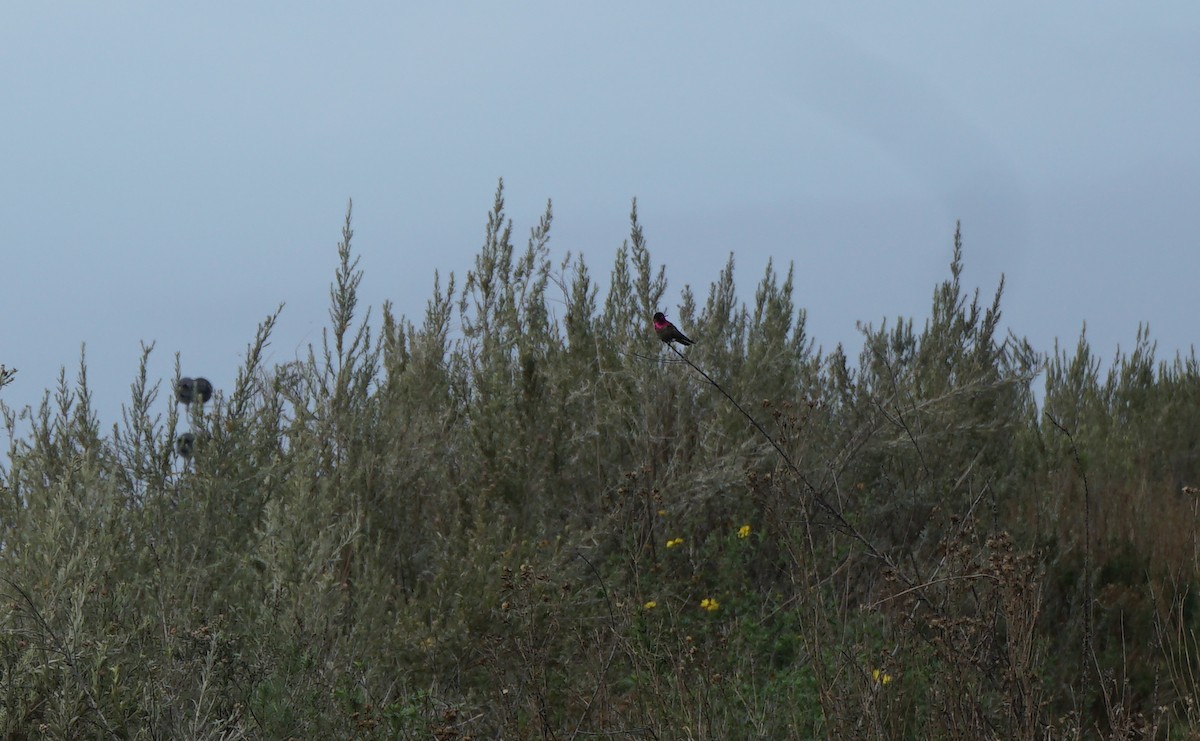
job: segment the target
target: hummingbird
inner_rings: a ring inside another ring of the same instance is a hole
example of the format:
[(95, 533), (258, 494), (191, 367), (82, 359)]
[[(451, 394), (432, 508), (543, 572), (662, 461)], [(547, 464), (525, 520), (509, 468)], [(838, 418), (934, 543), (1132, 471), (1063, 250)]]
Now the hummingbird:
[(668, 321), (662, 312), (658, 312), (653, 316), (654, 324), (654, 329), (659, 339), (665, 343), (678, 342), (686, 347), (694, 344), (693, 340), (684, 335), (675, 325)]

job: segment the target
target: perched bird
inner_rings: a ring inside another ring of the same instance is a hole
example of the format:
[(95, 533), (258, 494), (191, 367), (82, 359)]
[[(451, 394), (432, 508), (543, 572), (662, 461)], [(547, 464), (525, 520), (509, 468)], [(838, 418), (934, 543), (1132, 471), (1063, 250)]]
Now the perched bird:
[(677, 327), (667, 320), (665, 316), (662, 312), (658, 312), (653, 316), (654, 324), (654, 329), (659, 339), (665, 343), (678, 342), (685, 346), (689, 346), (695, 343), (682, 333)]

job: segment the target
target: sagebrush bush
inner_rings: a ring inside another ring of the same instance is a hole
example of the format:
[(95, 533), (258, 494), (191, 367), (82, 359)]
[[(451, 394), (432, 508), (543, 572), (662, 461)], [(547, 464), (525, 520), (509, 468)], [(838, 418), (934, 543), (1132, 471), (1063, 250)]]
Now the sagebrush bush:
[[(518, 250), (500, 187), (487, 219), (483, 246), (463, 281), (436, 276), (424, 316), (414, 322), (384, 304), (378, 328), (358, 305), (359, 267), (348, 208), (330, 294), (330, 324), (319, 346), (274, 368), (262, 360), (279, 312), (264, 319), (233, 385), (204, 404), (174, 405), (174, 379), (147, 378), (148, 345), (120, 424), (102, 432), (82, 357), (74, 383), (63, 373), (38, 409), (3, 410), (10, 437), (0, 500), (0, 727), (6, 737), (353, 738), (928, 738), (1197, 737), (1196, 600), (1200, 367), (1193, 357), (1158, 364), (1147, 329), (1104, 373), (1083, 336), (1072, 356), (1056, 347), (1046, 356), (1000, 328), (1002, 282), (989, 305), (962, 288), (963, 242), (955, 232), (949, 278), (935, 289), (929, 319), (862, 326), (861, 353), (818, 349), (793, 298), (793, 273), (769, 264), (749, 306), (736, 298), (733, 255), (701, 301), (686, 287), (674, 318), (698, 342), (680, 357), (662, 346), (648, 326), (668, 296), (665, 268), (655, 268), (634, 203), (629, 239), (619, 247), (603, 297), (581, 255), (551, 260), (551, 204)], [(1044, 371), (1046, 390), (1040, 410), (1031, 386)], [(14, 377), (0, 366), (0, 390)]]

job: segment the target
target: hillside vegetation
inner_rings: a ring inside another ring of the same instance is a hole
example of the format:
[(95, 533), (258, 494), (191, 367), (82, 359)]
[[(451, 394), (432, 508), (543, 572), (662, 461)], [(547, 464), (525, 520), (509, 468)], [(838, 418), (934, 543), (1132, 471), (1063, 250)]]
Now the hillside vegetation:
[[(0, 731), (5, 738), (859, 739), (1200, 738), (1197, 583), (1200, 512), (1200, 369), (1194, 356), (1161, 363), (1147, 332), (1103, 370), (1086, 342), (1044, 353), (999, 330), (1002, 284), (987, 301), (961, 285), (962, 243), (955, 233), (948, 279), (934, 289), (929, 317), (863, 327), (860, 354), (817, 351), (793, 297), (793, 279), (769, 266), (750, 302), (735, 296), (732, 257), (702, 300), (686, 288), (674, 320), (698, 342), (681, 356), (655, 338), (649, 317), (667, 306), (665, 270), (654, 265), (635, 211), (602, 296), (582, 259), (550, 257), (550, 207), (520, 249), (498, 189), (483, 244), (465, 280), (436, 280), (424, 316), (410, 321), (384, 306), (378, 323), (356, 302), (360, 273), (347, 211), (324, 339), (306, 358), (268, 368), (262, 360), (277, 314), (263, 321), (233, 386), (207, 404), (174, 405), (172, 379), (136, 378), (121, 424), (101, 430), (82, 366), (74, 383), (64, 375), (38, 410), (4, 410), (10, 449), (0, 472)], [(194, 456), (180, 458), (174, 443), (187, 430), (195, 435)], [(1034, 401), (1034, 381), (1046, 384), (1041, 408)]]

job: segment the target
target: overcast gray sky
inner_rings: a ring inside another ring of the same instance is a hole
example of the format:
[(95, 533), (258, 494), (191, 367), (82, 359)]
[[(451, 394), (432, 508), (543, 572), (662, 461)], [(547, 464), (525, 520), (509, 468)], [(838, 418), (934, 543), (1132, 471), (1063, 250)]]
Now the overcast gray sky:
[(480, 245), (497, 178), (504, 177), (510, 213), (522, 238), (552, 197), (554, 254), (582, 253), (602, 279), (628, 230), (629, 199), (636, 197), (654, 259), (667, 264), (672, 312), (685, 283), (703, 295), (733, 250), (745, 301), (771, 256), (782, 269), (795, 262), (797, 295), (818, 344), (861, 347), (854, 323), (927, 315), (934, 286), (947, 277), (955, 219), (963, 222), (968, 283), (990, 300), (1000, 273), (1006, 273), (1005, 324), (1043, 350), (1075, 343), (1085, 320), (1093, 346), (1105, 359), (1133, 342), (1138, 322), (1148, 321), (1162, 357), (1191, 350), (1200, 262), (1197, 223), (1200, 210), (1200, 7), (1190, 2), (822, 3), (692, 3), (21, 3), (6, 8), (0, 28), (0, 361), (21, 372), (0, 396), (10, 407), (36, 403), (64, 364), (73, 376), (82, 342), (103, 423), (113, 423), (135, 374), (141, 341), (158, 343), (152, 373), (167, 379), (178, 351), (186, 374), (204, 375), (228, 389), (258, 321), (287, 302), (270, 358), (285, 362), (321, 338), (345, 202), (354, 198), (355, 246), (366, 272), (361, 300), (377, 309), (386, 298), (411, 317), (422, 313), (436, 269), (462, 277)]

